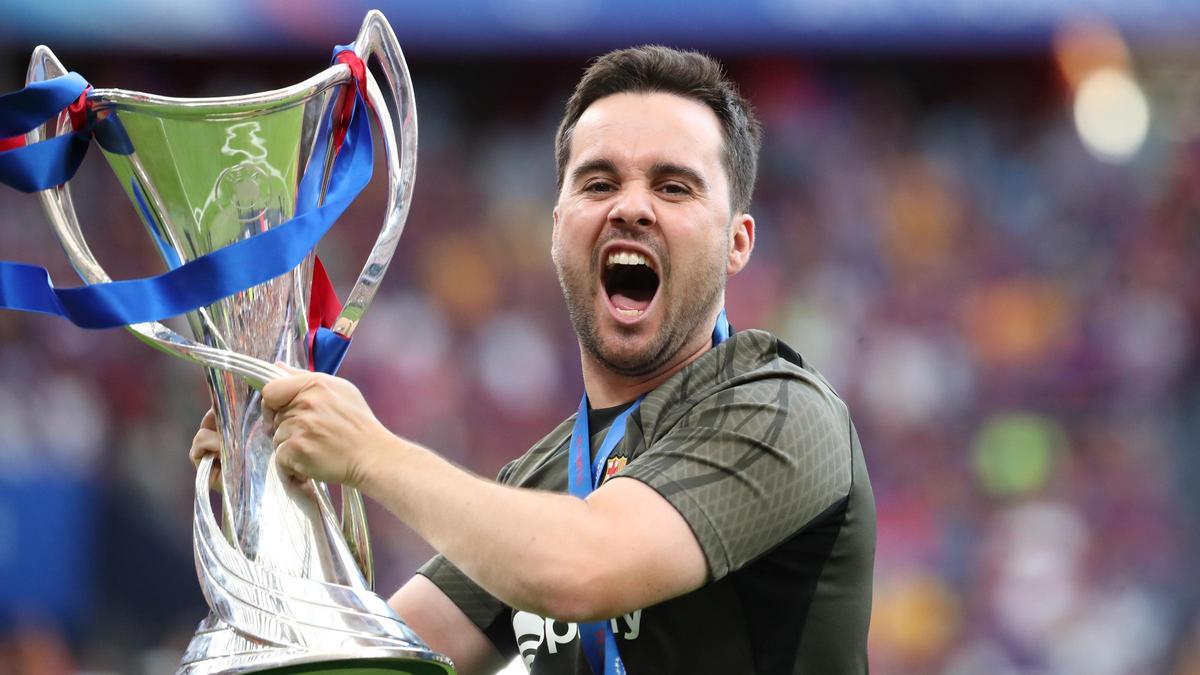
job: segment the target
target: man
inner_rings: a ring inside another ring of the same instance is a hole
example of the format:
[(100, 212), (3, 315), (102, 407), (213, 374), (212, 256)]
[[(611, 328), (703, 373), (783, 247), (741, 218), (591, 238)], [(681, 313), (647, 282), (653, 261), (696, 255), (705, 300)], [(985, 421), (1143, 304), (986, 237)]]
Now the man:
[[(336, 378), (299, 371), (266, 387), (263, 394), (281, 468), (290, 475), (355, 485), (394, 513), (441, 552), (390, 599), (397, 612), (435, 649), (449, 655), (463, 674), (490, 672), (517, 652), (534, 673), (865, 673), (874, 545), (874, 504), (862, 455), (847, 409), (828, 384), (789, 347), (760, 330), (728, 334), (723, 311), (725, 279), (747, 265), (755, 241), (755, 222), (748, 212), (761, 133), (750, 108), (711, 59), (698, 54), (645, 46), (611, 53), (591, 64), (569, 101), (557, 138), (559, 193), (554, 211), (551, 252), (579, 343), (586, 394), (579, 414), (565, 421), (492, 481), (476, 477), (382, 427), (354, 385)], [(218, 447), (210, 414), (191, 451), (194, 460)]]

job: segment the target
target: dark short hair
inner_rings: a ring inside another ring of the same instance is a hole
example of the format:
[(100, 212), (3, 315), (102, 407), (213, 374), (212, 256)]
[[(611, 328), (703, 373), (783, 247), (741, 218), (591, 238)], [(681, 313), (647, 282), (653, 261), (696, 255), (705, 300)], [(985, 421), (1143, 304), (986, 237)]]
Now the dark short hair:
[(749, 208), (757, 172), (757, 159), (761, 141), (761, 127), (749, 102), (743, 98), (715, 59), (695, 51), (683, 51), (655, 45), (650, 45), (612, 51), (598, 58), (589, 65), (568, 101), (556, 135), (555, 147), (558, 189), (562, 188), (574, 128), (584, 111), (596, 100), (619, 93), (670, 93), (703, 103), (715, 113), (722, 127), (725, 166), (730, 182), (733, 212), (746, 212)]

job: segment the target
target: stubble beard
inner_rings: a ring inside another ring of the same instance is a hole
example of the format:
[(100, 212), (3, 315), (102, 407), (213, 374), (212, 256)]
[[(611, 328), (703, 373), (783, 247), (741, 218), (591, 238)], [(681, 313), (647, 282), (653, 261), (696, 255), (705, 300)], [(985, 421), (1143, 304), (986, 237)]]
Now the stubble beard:
[[(639, 349), (623, 349), (618, 346), (608, 347), (600, 334), (595, 308), (595, 299), (601, 291), (598, 256), (594, 255), (587, 270), (562, 264), (556, 257), (555, 267), (573, 328), (583, 349), (605, 368), (623, 377), (642, 377), (653, 375), (673, 360), (707, 320), (724, 290), (725, 280), (723, 258), (693, 270), (682, 270), (678, 278), (673, 277), (670, 262), (663, 255), (658, 294), (659, 310), (664, 312), (661, 328)], [(636, 339), (636, 329), (618, 329), (617, 341)]]

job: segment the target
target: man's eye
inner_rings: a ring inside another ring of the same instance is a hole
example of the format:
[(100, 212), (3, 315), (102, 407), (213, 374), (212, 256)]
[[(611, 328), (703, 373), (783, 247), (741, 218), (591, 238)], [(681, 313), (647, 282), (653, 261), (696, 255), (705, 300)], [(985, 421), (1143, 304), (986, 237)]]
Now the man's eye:
[(691, 193), (691, 190), (685, 185), (678, 183), (665, 183), (660, 188), (661, 191), (666, 194), (672, 196), (685, 196)]
[(612, 192), (615, 188), (610, 182), (604, 181), (594, 181), (584, 185), (585, 192), (602, 194)]

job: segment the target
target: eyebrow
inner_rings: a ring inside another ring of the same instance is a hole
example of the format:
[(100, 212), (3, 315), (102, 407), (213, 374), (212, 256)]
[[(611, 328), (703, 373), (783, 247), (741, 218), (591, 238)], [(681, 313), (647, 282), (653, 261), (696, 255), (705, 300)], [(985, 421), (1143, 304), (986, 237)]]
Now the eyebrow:
[(648, 174), (653, 178), (657, 178), (665, 176), (673, 176), (681, 178), (696, 185), (702, 191), (706, 191), (708, 187), (707, 183), (699, 172), (689, 167), (669, 162), (657, 162), (651, 166)]
[[(676, 176), (694, 184), (702, 191), (707, 190), (708, 184), (699, 172), (687, 166), (669, 162), (656, 162), (649, 168), (648, 175), (652, 178), (660, 178), (664, 176)], [(615, 175), (619, 173), (614, 163), (608, 159), (598, 158), (584, 162), (571, 171), (570, 183), (574, 185), (582, 176), (593, 173), (601, 173)]]
[(601, 158), (597, 158), (584, 162), (571, 171), (570, 183), (574, 185), (583, 175), (594, 173), (603, 173), (613, 175), (618, 174), (615, 164), (610, 160)]

